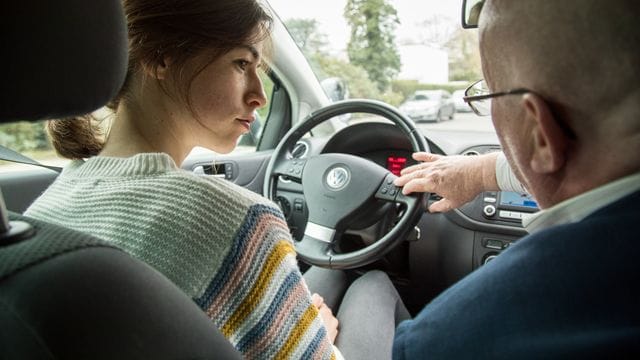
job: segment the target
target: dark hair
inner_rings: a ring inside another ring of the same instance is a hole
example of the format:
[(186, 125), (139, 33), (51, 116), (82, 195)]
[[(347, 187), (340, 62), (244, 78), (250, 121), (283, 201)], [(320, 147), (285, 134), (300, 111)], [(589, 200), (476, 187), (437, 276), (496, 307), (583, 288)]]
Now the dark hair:
[[(131, 76), (141, 70), (142, 65), (155, 70), (165, 59), (170, 58), (172, 67), (180, 69), (198, 54), (209, 54), (209, 63), (238, 46), (253, 44), (269, 38), (272, 22), (272, 18), (257, 0), (123, 0), (124, 9), (127, 20), (129, 43), (129, 65), (125, 82), (117, 97), (106, 106), (115, 111), (121, 99), (127, 96)], [(97, 119), (89, 114), (75, 119), (51, 120), (48, 124), (48, 131), (55, 149), (61, 156), (72, 159), (79, 159), (97, 155), (101, 150), (104, 144)], [(193, 79), (209, 64), (205, 63), (194, 72), (174, 71), (175, 83), (182, 87), (178, 92), (185, 104), (191, 108), (188, 91)]]

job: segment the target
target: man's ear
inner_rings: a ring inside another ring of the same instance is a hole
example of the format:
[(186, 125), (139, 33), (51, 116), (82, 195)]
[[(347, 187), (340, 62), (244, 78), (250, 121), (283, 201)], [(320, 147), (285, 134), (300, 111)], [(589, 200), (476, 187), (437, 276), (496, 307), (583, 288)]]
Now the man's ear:
[(159, 80), (163, 80), (166, 78), (168, 69), (170, 62), (169, 58), (165, 58), (157, 64), (142, 63), (142, 67), (146, 75)]
[(550, 174), (561, 170), (565, 163), (566, 159), (566, 151), (569, 144), (569, 140), (554, 115), (546, 101), (536, 94), (529, 93), (524, 95), (522, 99), (526, 118), (533, 124), (532, 135), (532, 150), (530, 164), (532, 170), (538, 173)]

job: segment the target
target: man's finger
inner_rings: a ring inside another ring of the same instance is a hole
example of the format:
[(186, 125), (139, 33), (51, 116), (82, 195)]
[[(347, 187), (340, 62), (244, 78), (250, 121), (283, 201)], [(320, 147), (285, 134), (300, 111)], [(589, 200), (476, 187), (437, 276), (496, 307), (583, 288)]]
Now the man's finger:
[(453, 208), (451, 203), (449, 200), (442, 198), (444, 199), (439, 200), (435, 202), (429, 206), (429, 212), (434, 213), (446, 212), (452, 209)]
[(426, 178), (416, 178), (412, 179), (404, 185), (402, 192), (405, 196), (413, 192), (434, 192), (434, 184)]
[(434, 154), (426, 152), (417, 152), (412, 154), (413, 159), (417, 161), (430, 162), (438, 160), (441, 156), (439, 155)]
[(406, 175), (415, 172), (415, 171), (424, 169), (426, 167), (422, 164), (417, 164), (405, 168), (401, 170), (401, 175)]

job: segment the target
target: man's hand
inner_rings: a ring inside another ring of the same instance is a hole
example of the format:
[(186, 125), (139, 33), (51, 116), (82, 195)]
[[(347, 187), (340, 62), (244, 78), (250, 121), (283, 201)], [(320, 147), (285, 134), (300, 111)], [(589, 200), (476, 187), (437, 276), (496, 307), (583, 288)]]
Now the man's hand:
[(329, 339), (332, 344), (334, 343), (338, 333), (338, 328), (339, 322), (337, 318), (332, 314), (332, 310), (325, 304), (322, 297), (315, 292), (311, 297), (313, 305), (317, 308), (328, 334), (327, 334)]
[(443, 198), (429, 206), (429, 212), (445, 212), (458, 207), (472, 200), (483, 191), (498, 190), (495, 173), (495, 166), (498, 153), (492, 153), (476, 156), (443, 156), (422, 152), (416, 152), (412, 157), (421, 163), (405, 168), (394, 182), (396, 186), (403, 186), (402, 192), (406, 195), (415, 192), (430, 192), (439, 195)]

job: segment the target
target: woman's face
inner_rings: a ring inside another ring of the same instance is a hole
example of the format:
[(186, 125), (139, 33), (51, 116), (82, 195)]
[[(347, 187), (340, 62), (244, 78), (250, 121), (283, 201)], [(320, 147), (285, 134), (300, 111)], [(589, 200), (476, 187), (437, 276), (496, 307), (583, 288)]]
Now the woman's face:
[(194, 114), (190, 134), (196, 142), (194, 145), (206, 147), (220, 153), (228, 153), (234, 149), (240, 136), (248, 132), (251, 124), (255, 119), (254, 111), (265, 105), (267, 101), (259, 74), (262, 58), (263, 43), (238, 47), (221, 56), (207, 66), (196, 76), (191, 85), (189, 94)]

